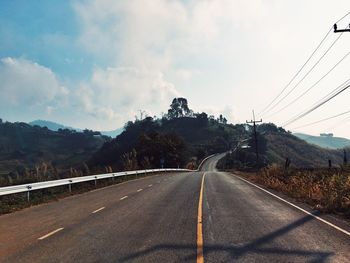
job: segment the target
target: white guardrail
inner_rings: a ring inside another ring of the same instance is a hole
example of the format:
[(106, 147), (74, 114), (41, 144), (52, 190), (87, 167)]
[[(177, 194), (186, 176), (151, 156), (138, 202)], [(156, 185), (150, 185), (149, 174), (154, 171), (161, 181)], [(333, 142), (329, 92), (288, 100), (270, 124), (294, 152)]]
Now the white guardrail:
[(203, 159), (199, 165), (197, 170), (183, 169), (170, 168), (160, 169), (136, 170), (137, 171), (127, 171), (112, 173), (101, 174), (85, 176), (46, 181), (26, 184), (17, 185), (2, 187), (0, 187), (0, 196), (8, 195), (13, 194), (27, 192), (28, 201), (30, 196), (30, 191), (60, 186), (67, 185), (69, 186), (69, 190), (71, 193), (71, 185), (77, 183), (85, 182), (90, 181), (95, 181), (96, 185), (97, 180), (110, 178), (114, 178), (123, 176), (143, 174), (149, 173), (162, 172), (189, 172), (198, 171), (206, 160), (216, 155), (217, 154), (213, 154)]
[(149, 173), (162, 172), (176, 172), (174, 171), (183, 172), (189, 172), (194, 170), (184, 169), (167, 168), (165, 169), (154, 169), (144, 170), (128, 171), (112, 173), (92, 175), (79, 177), (67, 178), (63, 179), (46, 181), (33, 183), (9, 186), (4, 187), (0, 187), (0, 196), (19, 193), (26, 192), (29, 200), (29, 195), (30, 191), (60, 186), (67, 185), (69, 186), (69, 190), (71, 191), (71, 185), (77, 183), (89, 181), (95, 181), (96, 185), (97, 180), (109, 178), (115, 178), (123, 176), (143, 174)]

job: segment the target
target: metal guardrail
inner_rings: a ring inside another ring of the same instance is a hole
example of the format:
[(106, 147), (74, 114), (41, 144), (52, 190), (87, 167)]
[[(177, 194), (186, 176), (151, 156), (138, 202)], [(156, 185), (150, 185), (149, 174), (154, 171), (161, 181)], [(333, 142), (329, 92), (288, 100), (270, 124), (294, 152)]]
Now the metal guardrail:
[(97, 180), (109, 178), (115, 178), (123, 176), (142, 174), (160, 172), (176, 172), (174, 171), (183, 172), (189, 172), (195, 170), (183, 169), (179, 169), (168, 168), (164, 169), (154, 169), (144, 170), (128, 171), (113, 173), (101, 174), (93, 175), (78, 177), (68, 178), (56, 180), (47, 181), (25, 184), (17, 185), (2, 187), (0, 187), (0, 196), (27, 192), (27, 198), (29, 201), (30, 195), (30, 191), (60, 186), (67, 185), (69, 186), (69, 191), (71, 191), (71, 185), (77, 183), (85, 182), (90, 181), (95, 181), (95, 185), (97, 182)]

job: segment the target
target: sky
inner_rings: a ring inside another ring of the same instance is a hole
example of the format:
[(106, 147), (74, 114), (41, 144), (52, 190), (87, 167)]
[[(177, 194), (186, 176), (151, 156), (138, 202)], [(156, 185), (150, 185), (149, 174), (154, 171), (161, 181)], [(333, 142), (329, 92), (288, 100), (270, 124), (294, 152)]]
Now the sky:
[[(98, 130), (111, 130), (121, 127), (144, 111), (150, 116), (160, 116), (165, 113), (174, 97), (185, 97), (195, 112), (205, 112), (217, 116), (222, 113), (231, 123), (240, 123), (252, 119), (252, 111), (265, 122), (273, 122), (280, 126), (307, 110), (349, 78), (350, 58), (350, 32), (341, 35), (329, 31), (334, 23), (350, 12), (350, 2), (346, 0), (333, 1), (319, 0), (204, 0), (200, 1), (188, 0), (74, 0), (70, 1), (52, 0), (27, 1), (23, 0), (0, 1), (0, 118), (9, 121), (31, 121), (37, 119), (51, 120), (68, 126)], [(306, 116), (284, 127), (289, 130), (316, 135), (323, 132), (333, 132), (335, 136), (350, 137), (350, 113), (312, 125), (306, 125), (350, 110), (350, 88)], [(274, 103), (287, 96), (276, 105), (264, 110), (284, 88), (304, 63), (326, 34), (326, 39), (300, 73)], [(337, 23), (339, 28), (346, 28), (350, 22), (350, 14)], [(311, 87), (310, 91), (294, 102), (302, 94)], [(327, 50), (339, 36), (335, 44)]]

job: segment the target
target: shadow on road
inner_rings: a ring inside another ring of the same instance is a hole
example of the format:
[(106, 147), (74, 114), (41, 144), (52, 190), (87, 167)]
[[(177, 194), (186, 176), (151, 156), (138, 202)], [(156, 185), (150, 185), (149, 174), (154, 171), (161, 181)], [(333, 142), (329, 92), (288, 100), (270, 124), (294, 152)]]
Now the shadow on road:
[[(334, 255), (334, 252), (321, 251), (317, 250), (290, 249), (287, 247), (274, 247), (273, 241), (277, 238), (281, 238), (289, 232), (296, 229), (306, 223), (315, 219), (312, 216), (308, 215), (296, 221), (248, 243), (243, 245), (232, 245), (222, 244), (206, 245), (204, 239), (204, 253), (205, 257), (212, 253), (225, 253), (224, 255), (225, 259), (229, 260), (236, 261), (248, 254), (255, 254), (257, 258), (262, 258), (266, 255), (276, 255), (279, 259), (284, 256), (304, 257), (303, 261), (312, 262), (327, 262), (330, 256)], [(134, 253), (122, 258), (122, 262), (129, 261), (134, 261), (138, 259), (142, 261), (145, 260), (145, 256), (162, 251), (171, 250), (176, 253), (177, 250), (185, 252), (187, 254), (192, 253), (182, 260), (191, 261), (196, 260), (196, 246), (188, 244), (160, 244)], [(300, 239), (300, 243), (304, 242)]]

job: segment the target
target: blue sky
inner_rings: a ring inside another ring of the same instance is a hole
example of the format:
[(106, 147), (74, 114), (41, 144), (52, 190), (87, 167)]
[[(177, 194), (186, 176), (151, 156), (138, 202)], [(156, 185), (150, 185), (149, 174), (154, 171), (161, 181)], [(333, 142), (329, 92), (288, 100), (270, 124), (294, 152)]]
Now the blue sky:
[(0, 12), (0, 23), (1, 21), (0, 33), (3, 41), (0, 44), (0, 57), (19, 57), (36, 62), (50, 68), (56, 73), (64, 78), (67, 77), (77, 79), (84, 77), (91, 67), (93, 61), (89, 54), (80, 48), (75, 43), (76, 36), (79, 34), (79, 27), (71, 2), (67, 1), (52, 0), (48, 1), (31, 1), (16, 0), (12, 1), (2, 1)]
[[(0, 89), (1, 93), (0, 104), (1, 118), (11, 121), (30, 121), (36, 119), (47, 119), (75, 127), (108, 130), (120, 127), (142, 110), (153, 116), (166, 112), (172, 98), (176, 96), (185, 96), (194, 110), (217, 115), (223, 113), (232, 123), (243, 122), (251, 117), (251, 110), (255, 109), (258, 114), (291, 78), (335, 21), (350, 11), (350, 4), (345, 0), (339, 1), (293, 0), (285, 1), (263, 0), (238, 0), (168, 1), (162, 0), (142, 1), (83, 0), (65, 1), (51, 0), (47, 1), (0, 1)], [(281, 124), (320, 99), (348, 77), (350, 58), (344, 60), (341, 65), (301, 100), (279, 114), (263, 116), (264, 120)], [(333, 65), (349, 51), (350, 33), (343, 36), (320, 64), (280, 106), (285, 105), (315, 82)], [(341, 96), (287, 128), (291, 129), (348, 110), (350, 94), (345, 92)], [(341, 122), (341, 117), (331, 121), (295, 130), (308, 133), (332, 132), (340, 136), (350, 137), (349, 130), (350, 121)], [(336, 36), (330, 34), (319, 56)], [(350, 21), (350, 15), (340, 22), (340, 26), (346, 26)]]

